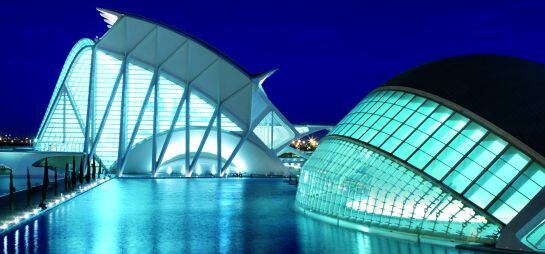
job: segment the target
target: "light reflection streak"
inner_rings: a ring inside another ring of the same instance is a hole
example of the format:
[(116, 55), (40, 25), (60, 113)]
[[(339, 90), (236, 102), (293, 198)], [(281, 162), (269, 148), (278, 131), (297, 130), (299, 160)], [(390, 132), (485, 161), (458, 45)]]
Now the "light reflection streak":
[(36, 219), (33, 224), (33, 231), (34, 249), (34, 253), (38, 253), (38, 239), (39, 235), (38, 226), (38, 222)]
[(25, 249), (25, 253), (29, 253), (29, 244), (30, 244), (29, 240), (29, 236), (30, 232), (29, 225), (26, 225), (24, 229), (25, 230), (24, 235), (24, 241)]
[(19, 253), (19, 230), (16, 230), (14, 236), (14, 253)]

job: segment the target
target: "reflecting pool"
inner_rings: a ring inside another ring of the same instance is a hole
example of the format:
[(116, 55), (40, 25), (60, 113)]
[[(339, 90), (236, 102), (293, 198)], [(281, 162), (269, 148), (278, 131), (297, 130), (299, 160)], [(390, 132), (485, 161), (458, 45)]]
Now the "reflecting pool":
[(308, 218), (295, 212), (293, 206), (296, 188), (281, 179), (247, 179), (241, 178), (211, 179), (116, 179), (100, 186), (52, 210), (46, 214), (0, 239), (3, 252), (12, 253), (44, 252), (65, 253), (261, 253), (474, 253), (446, 247), (422, 244), (358, 232), (338, 227)]

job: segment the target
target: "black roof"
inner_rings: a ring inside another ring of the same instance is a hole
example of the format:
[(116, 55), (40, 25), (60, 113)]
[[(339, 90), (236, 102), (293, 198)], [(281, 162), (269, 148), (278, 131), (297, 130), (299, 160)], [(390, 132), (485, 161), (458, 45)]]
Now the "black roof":
[(413, 88), (433, 94), (455, 103), (473, 112), (509, 133), (542, 155), (545, 155), (545, 65), (516, 57), (492, 55), (466, 55), (441, 60), (423, 65), (400, 74), (386, 82), (383, 86), (401, 86)]

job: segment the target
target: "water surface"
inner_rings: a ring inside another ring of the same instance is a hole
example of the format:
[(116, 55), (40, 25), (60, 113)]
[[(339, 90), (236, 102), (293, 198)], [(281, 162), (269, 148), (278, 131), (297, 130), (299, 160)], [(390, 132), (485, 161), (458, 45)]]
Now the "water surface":
[(1, 238), (1, 248), (4, 252), (97, 253), (282, 253), (473, 253), (452, 248), (417, 243), (368, 234), (338, 227), (308, 218), (295, 212), (293, 206), (296, 188), (279, 179), (210, 179), (115, 179), (68, 202)]

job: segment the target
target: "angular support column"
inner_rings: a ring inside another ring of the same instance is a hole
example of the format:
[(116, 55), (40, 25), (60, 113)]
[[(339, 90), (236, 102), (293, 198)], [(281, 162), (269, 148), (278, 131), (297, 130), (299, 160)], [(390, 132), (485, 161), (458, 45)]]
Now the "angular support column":
[[(126, 140), (128, 124), (127, 125), (128, 105), (128, 89), (129, 73), (128, 75), (129, 69), (129, 64), (125, 63), (123, 70), (123, 82), (121, 98), (120, 122), (120, 129), (118, 146), (117, 169), (119, 171), (121, 166), (119, 162), (120, 162), (125, 151), (126, 147)], [(128, 61), (127, 60), (127, 56), (125, 56), (124, 62)]]
[(155, 168), (157, 169), (161, 166), (164, 156), (169, 145), (170, 141), (175, 129), (177, 121), (181, 112), (181, 110), (183, 106), (187, 99), (188, 90), (186, 89), (183, 94), (179, 102), (177, 107), (173, 118), (168, 132), (158, 158), (156, 164)]
[(190, 177), (191, 177), (193, 170), (193, 169), (199, 158), (203, 148), (206, 142), (212, 128), (217, 115), (219, 114), (219, 111), (217, 107), (216, 107), (214, 112), (210, 119), (210, 120), (197, 150), (193, 158), (189, 167), (189, 171), (187, 175), (185, 176)]
[(191, 100), (190, 102), (191, 94), (191, 88), (189, 83), (186, 87), (187, 94), (185, 110), (185, 166), (186, 176), (191, 176), (191, 168), (190, 163), (191, 159), (190, 152), (190, 133), (191, 129), (190, 116), (190, 110)]
[(217, 143), (216, 141), (217, 147), (216, 165), (217, 171), (217, 175), (220, 177), (224, 176), (221, 173), (222, 163), (222, 144), (221, 117), (221, 104), (218, 104), (217, 107), (218, 112), (219, 112), (216, 117), (216, 128), (217, 136), (216, 134)]
[(159, 124), (158, 120), (159, 114), (158, 106), (159, 94), (159, 85), (157, 81), (158, 79), (158, 70), (157, 67), (154, 71), (154, 79), (155, 77), (154, 84), (155, 89), (154, 96), (154, 101), (153, 105), (154, 107), (153, 122), (152, 145), (152, 161), (151, 159), (152, 167), (152, 176), (155, 177), (157, 172), (157, 135), (159, 131)]
[(88, 154), (90, 149), (90, 145), (93, 141), (92, 139), (95, 126), (94, 127), (95, 119), (95, 98), (96, 76), (96, 50), (97, 52), (96, 45), (92, 47), (91, 63), (89, 83), (88, 94), (88, 100), (86, 116), (85, 130), (84, 137), (85, 135), (84, 142), (84, 153)]
[(96, 150), (96, 147), (98, 144), (107, 119), (111, 108), (119, 86), (123, 72), (123, 70), (125, 67), (126, 63), (126, 59), (124, 59), (121, 66), (120, 71), (119, 71), (117, 76), (105, 110), (98, 130), (90, 151), (89, 154), (94, 154)]
[(154, 75), (151, 81), (145, 96), (138, 116), (134, 127), (128, 144), (122, 157), (120, 165), (121, 165), (119, 169), (118, 170), (118, 176), (121, 176), (124, 170), (124, 168), (126, 163), (126, 159), (129, 150), (132, 146), (135, 140), (137, 134), (148, 103), (151, 96), (151, 92), (154, 90), (154, 86), (156, 82), (155, 80), (157, 79), (157, 75)]

